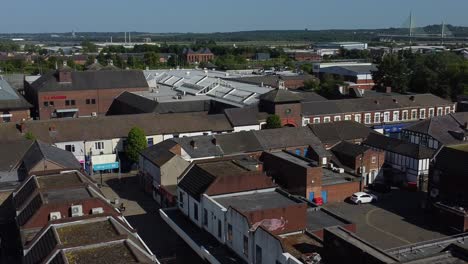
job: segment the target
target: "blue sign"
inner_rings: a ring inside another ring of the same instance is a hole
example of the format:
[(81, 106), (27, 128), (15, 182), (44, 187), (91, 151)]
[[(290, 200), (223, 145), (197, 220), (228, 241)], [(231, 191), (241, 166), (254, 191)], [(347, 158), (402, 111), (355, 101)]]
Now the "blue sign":
[(93, 165), (93, 171), (100, 171), (107, 170), (118, 169), (119, 167), (119, 162), (115, 162), (111, 163), (99, 164)]

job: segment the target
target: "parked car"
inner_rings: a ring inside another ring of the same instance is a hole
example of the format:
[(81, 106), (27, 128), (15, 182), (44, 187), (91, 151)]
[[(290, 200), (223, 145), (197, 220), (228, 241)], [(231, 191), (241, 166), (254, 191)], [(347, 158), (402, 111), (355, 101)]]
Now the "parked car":
[(356, 192), (350, 197), (350, 201), (356, 204), (370, 203), (378, 200), (377, 196), (364, 192)]
[(370, 189), (374, 191), (382, 193), (387, 193), (391, 191), (391, 186), (382, 182), (375, 182), (370, 185), (369, 184), (369, 189)]

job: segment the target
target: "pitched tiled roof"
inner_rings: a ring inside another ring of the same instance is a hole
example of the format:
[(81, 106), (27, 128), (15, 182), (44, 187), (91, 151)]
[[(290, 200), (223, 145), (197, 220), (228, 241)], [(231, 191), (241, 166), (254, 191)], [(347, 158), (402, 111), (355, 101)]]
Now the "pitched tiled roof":
[(465, 142), (458, 138), (453, 136), (453, 133), (461, 132), (466, 134), (467, 130), (464, 126), (468, 121), (468, 112), (460, 112), (442, 116), (438, 116), (427, 120), (423, 120), (416, 123), (408, 126), (404, 128), (404, 130), (430, 135), (444, 145), (459, 144)]
[(74, 155), (70, 152), (39, 141), (35, 141), (26, 153), (23, 158), (23, 163), (28, 171), (34, 168), (37, 164), (39, 162), (45, 159), (54, 163), (61, 167), (65, 170), (78, 170), (82, 168), (81, 164), (78, 161)]
[(417, 159), (429, 159), (433, 157), (435, 153), (435, 150), (424, 147), (417, 144), (410, 143), (399, 139), (393, 138), (388, 137), (374, 132), (369, 135), (367, 139), (362, 144), (379, 149), (399, 154), (405, 156)]
[(341, 122), (336, 122), (316, 124), (308, 124), (313, 133), (318, 137), (321, 142), (326, 143), (336, 143), (342, 141), (364, 139), (373, 131), (364, 125), (353, 121), (339, 121)]
[(332, 100), (317, 102), (306, 102), (302, 103), (302, 111), (303, 115), (323, 115), (330, 114), (328, 115), (336, 114), (372, 111), (380, 111), (404, 108), (438, 106), (450, 105), (454, 103), (431, 94), (417, 94), (415, 95), (404, 95), (384, 96), (368, 98), (343, 99), (339, 100)]
[(331, 150), (335, 155), (344, 155), (354, 157), (356, 157), (362, 154), (370, 148), (362, 145), (353, 144), (346, 141), (343, 141), (338, 144), (332, 147)]
[(60, 83), (58, 80), (58, 72), (56, 71), (49, 72), (40, 77), (39, 79), (32, 83), (31, 88), (37, 91), (54, 91), (87, 90), (105, 89), (128, 88), (150, 88), (142, 71), (134, 70), (122, 70), (118, 71), (101, 71), (73, 72), (71, 74), (72, 83)]
[(277, 103), (298, 102), (302, 100), (302, 97), (296, 93), (291, 92), (285, 89), (276, 89), (260, 96), (260, 100)]
[(216, 177), (207, 172), (196, 164), (189, 169), (187, 173), (178, 184), (178, 187), (182, 189), (188, 193), (192, 198), (200, 199), (200, 195), (202, 195), (210, 185), (216, 178)]
[(258, 112), (258, 108), (256, 107), (246, 107), (244, 108), (233, 108), (227, 109), (226, 108), (225, 113), (227, 117), (233, 126), (241, 126), (258, 125), (259, 123), (258, 119), (257, 118)]
[[(24, 122), (26, 131), (31, 132), (37, 139), (48, 143), (120, 138), (127, 137), (129, 130), (134, 127), (139, 127), (143, 129), (147, 135), (155, 135), (210, 131), (219, 132), (232, 131), (232, 127), (224, 114), (214, 115), (209, 115), (203, 112), (197, 113), (163, 114), (147, 114), (92, 117), (86, 118), (62, 119), (31, 121)], [(8, 140), (19, 139), (24, 136), (16, 129), (16, 124), (8, 123), (0, 128), (0, 140)]]
[(150, 147), (140, 152), (140, 154), (152, 162), (159, 167), (160, 167), (175, 156), (175, 154), (169, 150), (178, 144), (174, 141), (170, 140), (166, 140)]
[(32, 105), (27, 102), (17, 91), (16, 89), (12, 88), (8, 82), (0, 77), (0, 110), (6, 110), (27, 109), (32, 108)]
[(0, 142), (0, 171), (11, 171), (16, 169), (20, 166), (25, 154), (30, 148), (34, 141), (26, 140), (16, 140), (18, 141)]

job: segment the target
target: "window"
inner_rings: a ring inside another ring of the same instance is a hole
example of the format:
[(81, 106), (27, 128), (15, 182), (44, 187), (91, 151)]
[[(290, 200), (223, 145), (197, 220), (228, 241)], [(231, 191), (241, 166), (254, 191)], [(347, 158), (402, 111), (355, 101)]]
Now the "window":
[(320, 123), (320, 118), (314, 118), (313, 121), (314, 124), (316, 124)]
[(389, 122), (390, 120), (390, 113), (388, 112), (384, 112), (384, 122)]
[(87, 105), (91, 104), (91, 103), (90, 99), (86, 99), (86, 104), (89, 104)]
[(65, 103), (66, 106), (69, 106), (70, 104), (70, 100), (66, 100)]
[(341, 120), (341, 117), (339, 116), (335, 116), (334, 119), (335, 123), (336, 122)]
[(406, 109), (404, 112), (403, 110), (403, 115), (402, 120), (408, 120), (408, 112)]
[(228, 225), (227, 240), (231, 242), (232, 242), (233, 236), (232, 226), (233, 225), (229, 224)]
[(99, 150), (103, 150), (104, 148), (104, 142), (95, 142), (95, 149)]
[(440, 107), (438, 108), (437, 109), (437, 116), (442, 116), (443, 114), (443, 109), (444, 108)]
[(445, 113), (447, 116), (450, 112), (450, 107), (446, 107), (445, 109)]
[(430, 118), (434, 117), (434, 108), (430, 108), (429, 111), (428, 117)]
[(96, 104), (96, 99), (91, 99), (91, 104)]
[(182, 209), (184, 206), (184, 193), (180, 191), (179, 194), (179, 205)]
[(203, 225), (206, 226), (208, 225), (208, 213), (206, 209), (204, 207), (203, 216)]
[(425, 119), (426, 117), (426, 109), (420, 109), (420, 119)]
[(71, 100), (71, 104), (73, 107), (76, 103), (75, 102), (75, 100)]
[(371, 122), (371, 114), (370, 113), (366, 113), (365, 116), (365, 124), (370, 124)]
[(310, 123), (310, 119), (308, 118), (304, 118), (303, 121), (303, 126), (305, 126)]
[(179, 138), (181, 136), (179, 134), (175, 134), (174, 133), (173, 138)]
[(377, 160), (376, 156), (372, 156), (371, 161), (374, 165), (377, 161)]
[(399, 121), (399, 111), (394, 111), (393, 114), (393, 120), (394, 122)]
[(73, 145), (65, 145), (65, 150), (71, 152), (75, 152), (75, 146)]
[(198, 221), (198, 206), (195, 202), (194, 205), (194, 219)]
[(153, 146), (154, 145), (154, 141), (153, 138), (148, 138), (147, 141), (147, 145), (149, 146)]
[(255, 262), (257, 264), (262, 264), (262, 248), (258, 245), (256, 245), (256, 249)]
[(222, 225), (221, 220), (218, 219), (218, 237), (221, 238), (222, 236)]
[(48, 107), (49, 106), (49, 102), (48, 101), (44, 101), (43, 103), (44, 107)]
[(375, 113), (374, 116), (374, 123), (380, 123), (380, 113)]
[(54, 101), (49, 101), (49, 105), (51, 106), (54, 106)]
[(345, 120), (348, 120), (346, 121), (351, 120), (351, 115), (345, 115)]
[(247, 258), (248, 256), (248, 238), (249, 237), (245, 236), (243, 238), (243, 253)]
[(415, 109), (413, 110), (411, 110), (411, 119), (417, 119), (417, 110)]
[(355, 114), (355, 122), (361, 123), (361, 114)]
[(324, 123), (329, 123), (330, 121), (330, 117), (324, 117)]

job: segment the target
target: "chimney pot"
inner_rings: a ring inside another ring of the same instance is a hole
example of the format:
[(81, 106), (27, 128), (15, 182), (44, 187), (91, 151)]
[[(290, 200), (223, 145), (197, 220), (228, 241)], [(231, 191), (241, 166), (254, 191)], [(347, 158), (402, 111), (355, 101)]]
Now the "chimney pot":
[(218, 144), (217, 143), (217, 139), (215, 138), (213, 138), (212, 141), (213, 144), (217, 146)]

